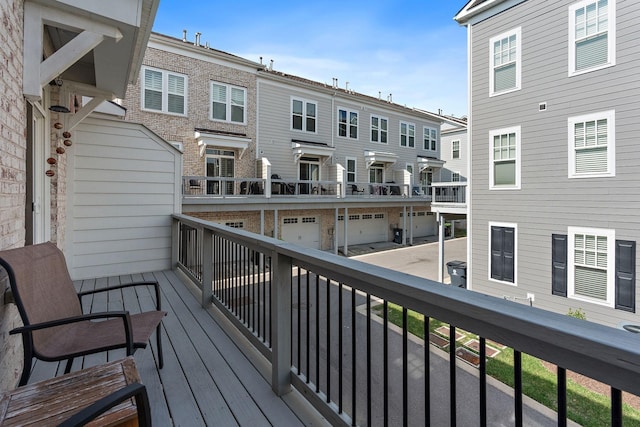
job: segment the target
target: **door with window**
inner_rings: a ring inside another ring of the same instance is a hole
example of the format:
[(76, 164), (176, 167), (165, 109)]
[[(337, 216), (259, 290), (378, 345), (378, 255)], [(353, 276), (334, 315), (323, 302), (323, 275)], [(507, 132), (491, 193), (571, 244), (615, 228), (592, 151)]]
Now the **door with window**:
[[(320, 181), (320, 163), (318, 158), (308, 157), (302, 157), (300, 161), (299, 168), (299, 181)], [(300, 194), (312, 194), (315, 187), (316, 191), (317, 191), (318, 182), (309, 184), (300, 183), (299, 186)]]
[(222, 195), (232, 195), (234, 192), (234, 180), (225, 180), (225, 178), (234, 178), (234, 169), (235, 153), (231, 151), (208, 148), (206, 150), (206, 174), (207, 178), (219, 178), (217, 179), (207, 179), (207, 194)]

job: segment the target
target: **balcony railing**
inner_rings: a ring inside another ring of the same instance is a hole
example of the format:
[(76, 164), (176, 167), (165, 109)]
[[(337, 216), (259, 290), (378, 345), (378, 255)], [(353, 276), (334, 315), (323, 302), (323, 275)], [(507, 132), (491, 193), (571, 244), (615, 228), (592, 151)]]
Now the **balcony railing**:
[[(557, 364), (557, 425), (567, 425), (567, 370), (577, 372), (611, 386), (611, 425), (622, 425), (622, 390), (640, 394), (640, 340), (631, 333), (450, 286), (383, 268), (181, 215), (174, 215), (175, 258), (179, 269), (187, 273), (202, 291), (202, 305), (215, 304), (272, 363), (272, 390), (280, 395), (295, 387), (332, 423), (358, 425), (419, 425), (487, 425), (488, 420), (496, 424), (530, 425), (534, 416), (523, 399), (523, 387), (528, 380), (522, 369), (522, 356), (526, 354)], [(408, 309), (419, 313), (426, 324), (434, 318), (449, 324), (448, 341), (454, 344), (459, 331), (478, 335), (476, 359), (478, 367), (472, 375), (456, 354), (461, 347), (450, 344), (446, 353), (423, 343), (431, 341), (427, 328), (422, 339), (410, 338), (407, 325)], [(514, 349), (513, 392), (494, 392), (492, 379), (486, 375), (487, 344), (490, 340)], [(386, 310), (391, 302), (401, 307), (403, 320), (399, 329), (390, 323)], [(375, 306), (381, 306), (381, 315), (374, 314)]]
[(462, 204), (466, 204), (466, 192), (467, 184), (458, 182), (438, 182), (436, 183), (432, 183), (430, 188), (431, 192), (431, 199), (433, 203)]

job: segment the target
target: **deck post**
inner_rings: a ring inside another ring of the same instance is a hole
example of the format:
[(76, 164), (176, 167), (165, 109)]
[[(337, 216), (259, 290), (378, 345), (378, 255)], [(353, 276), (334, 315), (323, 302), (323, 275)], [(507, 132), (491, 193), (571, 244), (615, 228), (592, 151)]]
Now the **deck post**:
[(291, 391), (291, 381), (290, 377), (291, 365), (291, 350), (292, 346), (291, 337), (291, 268), (292, 262), (291, 258), (275, 251), (272, 255), (272, 291), (271, 305), (272, 327), (271, 337), (272, 345), (272, 389), (279, 397)]
[(171, 264), (171, 268), (175, 270), (177, 267), (179, 259), (180, 243), (180, 222), (177, 218), (172, 218), (172, 231), (171, 229), (172, 237)]
[(213, 274), (212, 270), (213, 254), (213, 232), (207, 228), (203, 228), (202, 241), (202, 296), (201, 305), (206, 308), (212, 303), (212, 286)]

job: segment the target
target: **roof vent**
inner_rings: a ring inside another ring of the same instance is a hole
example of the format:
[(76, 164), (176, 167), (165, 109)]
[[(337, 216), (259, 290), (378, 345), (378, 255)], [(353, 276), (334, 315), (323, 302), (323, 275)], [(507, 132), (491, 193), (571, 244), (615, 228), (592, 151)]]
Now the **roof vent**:
[(182, 40), (183, 42), (187, 42), (187, 30), (185, 29), (183, 29), (183, 36)]

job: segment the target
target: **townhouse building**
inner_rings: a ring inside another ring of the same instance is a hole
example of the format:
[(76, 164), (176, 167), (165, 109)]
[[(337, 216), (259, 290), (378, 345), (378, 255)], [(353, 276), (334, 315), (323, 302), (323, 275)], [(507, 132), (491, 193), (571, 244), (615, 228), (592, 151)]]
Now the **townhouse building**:
[(636, 243), (640, 237), (639, 218), (636, 209), (640, 196), (637, 166), (640, 156), (635, 136), (639, 126), (637, 118), (640, 111), (635, 25), (640, 17), (640, 3), (618, 0), (565, 0), (552, 2), (539, 0), (472, 0), (454, 18), (468, 29), (469, 85), (470, 229), (468, 278), (471, 289), (565, 314), (577, 310), (582, 311), (588, 320), (616, 326), (637, 322), (637, 268)]
[(153, 33), (148, 44), (139, 82), (131, 87), (123, 104), (127, 110), (127, 119), (142, 123), (184, 151), (183, 213), (317, 249), (348, 253), (348, 245), (394, 240), (411, 243), (414, 237), (436, 235), (436, 210), (432, 206), (432, 192), (443, 177), (439, 128), (445, 120), (443, 116), (398, 105), (388, 97), (372, 97), (357, 93), (333, 79), (332, 83), (321, 83), (279, 72), (271, 64), (251, 61), (202, 45), (198, 35), (191, 41), (185, 30), (182, 39)]

